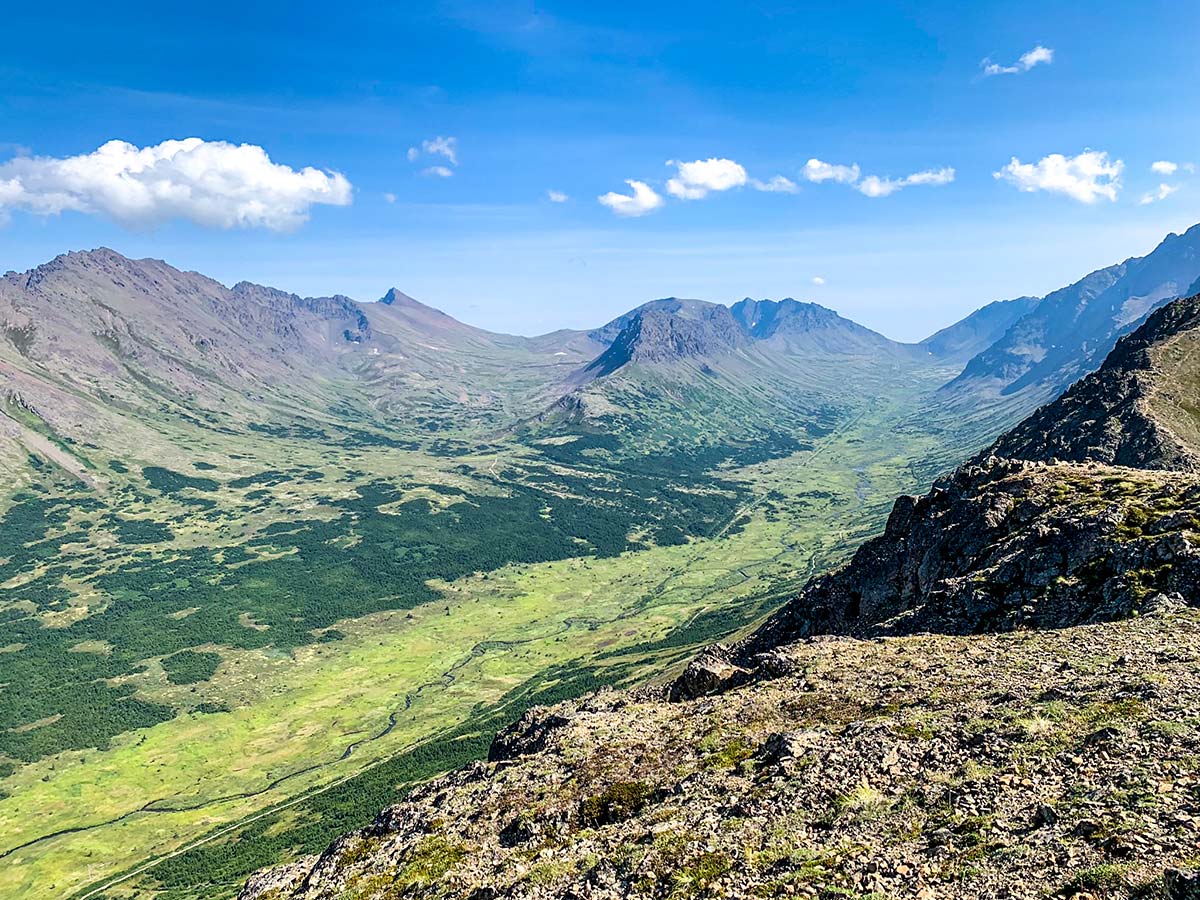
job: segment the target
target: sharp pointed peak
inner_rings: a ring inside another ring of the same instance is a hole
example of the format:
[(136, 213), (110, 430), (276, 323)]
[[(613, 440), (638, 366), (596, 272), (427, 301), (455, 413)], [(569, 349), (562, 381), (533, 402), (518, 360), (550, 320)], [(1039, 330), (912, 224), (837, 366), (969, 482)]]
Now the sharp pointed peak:
[(398, 288), (392, 287), (380, 298), (379, 302), (385, 305), (408, 306), (424, 307), (425, 305), (399, 290)]

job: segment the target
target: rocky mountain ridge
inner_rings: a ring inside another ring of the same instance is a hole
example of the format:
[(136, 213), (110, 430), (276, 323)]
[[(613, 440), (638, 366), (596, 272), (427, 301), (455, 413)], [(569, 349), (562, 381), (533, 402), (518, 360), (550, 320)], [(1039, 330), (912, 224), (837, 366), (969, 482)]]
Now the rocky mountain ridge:
[(1150, 312), (1185, 294), (1200, 275), (1200, 224), (1181, 234), (1169, 234), (1150, 254), (1095, 271), (1070, 285), (1045, 296), (1027, 314), (1016, 320), (996, 342), (968, 361), (962, 372), (944, 389), (949, 403), (957, 396), (976, 397), (989, 391), (1007, 395), (1027, 392), (1044, 402), (1054, 397), (1081, 376), (1099, 366), (1121, 335), (1133, 330)]
[(982, 307), (959, 322), (944, 328), (919, 343), (936, 357), (964, 364), (999, 340), (1013, 324), (1035, 309), (1041, 298), (1026, 296), (1006, 301), (996, 301)]

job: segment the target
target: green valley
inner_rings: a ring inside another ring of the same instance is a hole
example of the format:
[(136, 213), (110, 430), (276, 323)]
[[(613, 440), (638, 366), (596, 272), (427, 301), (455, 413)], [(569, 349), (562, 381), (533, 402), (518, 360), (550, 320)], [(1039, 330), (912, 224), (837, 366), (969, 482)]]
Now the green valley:
[[(533, 703), (666, 675), (707, 642), (744, 631), (878, 530), (896, 494), (914, 491), (987, 440), (1009, 411), (984, 428), (953, 428), (921, 413), (957, 366), (805, 304), (729, 308), (685, 300), (647, 305), (604, 331), (517, 339), (477, 332), (392, 291), (378, 304), (304, 300), (243, 284), (232, 290), (162, 266), (103, 254), (68, 257), (25, 285), (12, 308), (33, 320), (19, 343), (0, 344), (9, 387), (0, 457), (13, 485), (3, 498), (0, 615), (6, 628), (0, 658), (1, 894), (32, 899), (49, 886), (61, 897), (230, 897), (252, 870), (316, 850), (400, 796), (407, 785), (481, 755), (494, 731)], [(156, 286), (150, 302), (121, 286), (142, 279)], [(195, 325), (177, 333), (163, 316), (170, 307)], [(227, 328), (230, 317), (260, 319), (259, 330)], [(41, 320), (27, 310), (54, 299)], [(200, 327), (222, 338), (197, 342)], [(604, 374), (584, 364), (602, 355)]]

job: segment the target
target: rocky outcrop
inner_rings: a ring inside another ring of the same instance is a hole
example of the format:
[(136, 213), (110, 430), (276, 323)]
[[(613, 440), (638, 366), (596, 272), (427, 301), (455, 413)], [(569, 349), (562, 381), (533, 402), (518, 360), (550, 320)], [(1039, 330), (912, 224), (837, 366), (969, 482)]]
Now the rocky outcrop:
[(741, 681), (747, 671), (730, 660), (728, 649), (719, 643), (708, 648), (689, 663), (683, 674), (673, 682), (670, 695), (673, 699), (692, 699), (723, 690)]
[(838, 633), (865, 636), (933, 631), (963, 634), (1031, 628), (1054, 628), (1131, 616), (1157, 594), (1179, 594), (1187, 603), (1200, 605), (1200, 535), (1191, 530), (1200, 524), (1200, 479), (1191, 476), (1098, 466), (1034, 463), (993, 458), (964, 467), (940, 481), (923, 498), (901, 497), (896, 503), (883, 535), (864, 544), (845, 568), (814, 580), (738, 650), (735, 658), (745, 663), (753, 654), (813, 634)]
[(561, 704), (555, 708), (536, 707), (526, 711), (518, 721), (497, 735), (490, 746), (488, 757), (489, 762), (500, 762), (509, 761), (543, 750), (554, 732), (571, 725), (570, 713), (572, 708), (570, 704)]

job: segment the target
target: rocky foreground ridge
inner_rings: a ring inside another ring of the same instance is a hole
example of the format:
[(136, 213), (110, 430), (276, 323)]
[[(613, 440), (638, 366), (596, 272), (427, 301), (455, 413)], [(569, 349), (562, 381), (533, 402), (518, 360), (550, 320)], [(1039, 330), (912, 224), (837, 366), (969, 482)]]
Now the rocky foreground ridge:
[[(1178, 368), (1192, 356), (1158, 351), (1199, 333), (1198, 298), (1174, 303), (1117, 346), (1104, 370), (996, 443), (1024, 460), (985, 455), (939, 481), (926, 497), (898, 499), (884, 534), (863, 546), (843, 570), (816, 579), (754, 634), (731, 646), (709, 648), (669, 687), (605, 693), (530, 713), (495, 739), (490, 760), (435, 780), (322, 854), (254, 877), (242, 900), (433, 897), (497, 898), (746, 897), (889, 898), (1200, 897), (1200, 610), (1200, 493), (1189, 442), (1168, 425), (1194, 415), (1182, 407), (1164, 418), (1143, 398), (1200, 373)], [(1113, 465), (1136, 433), (1140, 467)]]

